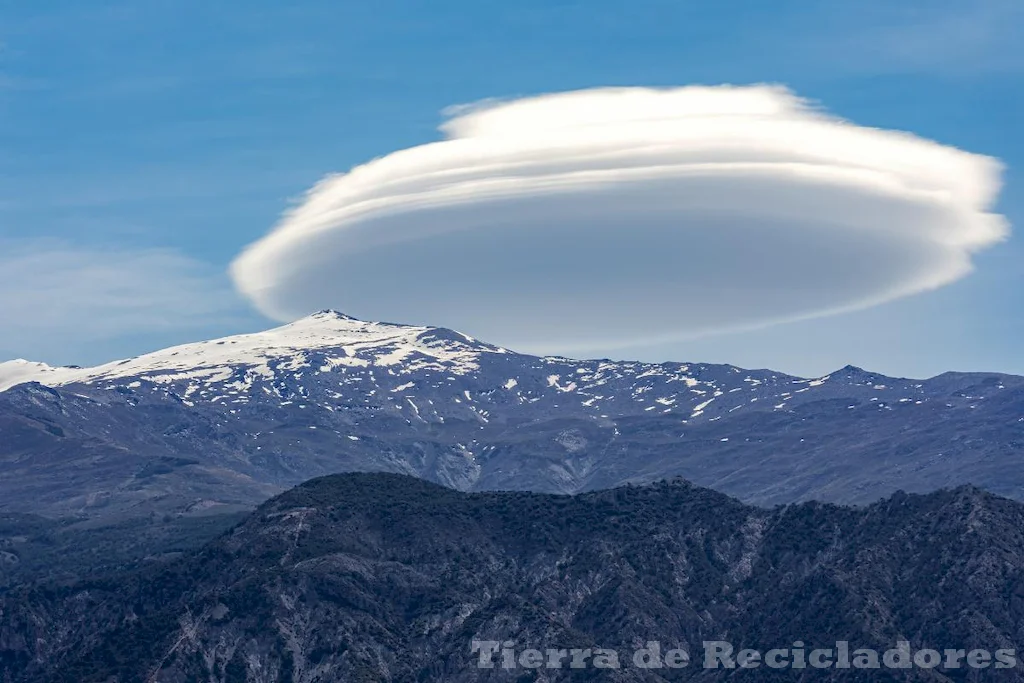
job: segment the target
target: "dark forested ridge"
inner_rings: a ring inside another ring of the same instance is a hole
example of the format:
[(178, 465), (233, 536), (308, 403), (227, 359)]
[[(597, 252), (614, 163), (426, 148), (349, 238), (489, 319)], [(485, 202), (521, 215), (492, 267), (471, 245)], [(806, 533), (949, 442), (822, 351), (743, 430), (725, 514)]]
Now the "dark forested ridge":
[[(915, 648), (1013, 648), (1024, 641), (1024, 505), (968, 487), (925, 495), (899, 494), (863, 509), (808, 503), (766, 510), (680, 480), (569, 496), (520, 492), (464, 493), (398, 474), (347, 474), (315, 479), (271, 500), (226, 535), (180, 558), (84, 581), (23, 585), (0, 595), (0, 680), (7, 682), (262, 682), (393, 681), (731, 680), (729, 671), (703, 669), (698, 662), (682, 669), (549, 670), (479, 669), (470, 648), (473, 640), (514, 642), (518, 648), (606, 648), (629, 652), (648, 641), (686, 648), (699, 659), (702, 641), (724, 639), (741, 647), (833, 646), (837, 639), (883, 651), (906, 639)], [(924, 681), (1024, 680), (1021, 670), (762, 670), (730, 672), (739, 680)]]

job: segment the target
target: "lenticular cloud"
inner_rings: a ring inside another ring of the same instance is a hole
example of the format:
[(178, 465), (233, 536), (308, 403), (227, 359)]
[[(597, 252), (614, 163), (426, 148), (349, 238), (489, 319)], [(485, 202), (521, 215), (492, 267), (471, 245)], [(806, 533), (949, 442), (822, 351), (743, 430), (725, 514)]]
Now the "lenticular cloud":
[(582, 350), (685, 338), (853, 310), (946, 285), (970, 272), (972, 254), (1006, 237), (1005, 220), (989, 211), (999, 192), (1000, 163), (903, 133), (861, 127), (827, 115), (779, 86), (596, 89), (454, 108), (441, 128), (447, 139), (394, 153), (321, 181), (271, 233), (245, 250), (231, 266), (236, 285), (264, 314), (287, 321), (319, 308), (334, 308), (364, 318), (445, 325), (526, 350)]

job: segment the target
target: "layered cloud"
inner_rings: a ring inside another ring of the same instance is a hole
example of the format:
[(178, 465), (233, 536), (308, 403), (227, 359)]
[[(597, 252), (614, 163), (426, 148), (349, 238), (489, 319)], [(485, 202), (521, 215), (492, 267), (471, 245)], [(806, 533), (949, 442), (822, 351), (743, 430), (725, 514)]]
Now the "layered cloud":
[(576, 351), (682, 339), (863, 308), (948, 284), (970, 272), (972, 254), (1005, 238), (1009, 227), (991, 211), (1000, 186), (1000, 163), (907, 134), (861, 127), (830, 116), (779, 86), (744, 87), (606, 88), (459, 107), (441, 127), (447, 139), (394, 153), (321, 181), (267, 236), (247, 248), (231, 266), (236, 286), (267, 316), (287, 321), (319, 308), (336, 308), (361, 318), (447, 325), (523, 350)]

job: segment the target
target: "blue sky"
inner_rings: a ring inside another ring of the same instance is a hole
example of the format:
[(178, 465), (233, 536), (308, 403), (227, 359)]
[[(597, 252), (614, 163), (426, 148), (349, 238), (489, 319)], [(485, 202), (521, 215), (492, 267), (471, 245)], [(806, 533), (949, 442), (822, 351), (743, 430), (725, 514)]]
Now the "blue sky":
[[(0, 16), (0, 249), (23, 259), (0, 286), (0, 357), (24, 356), (56, 363), (91, 363), (207, 336), (265, 328), (269, 323), (232, 298), (224, 270), (241, 247), (267, 232), (285, 208), (321, 177), (401, 148), (435, 140), (443, 108), (463, 102), (608, 85), (666, 85), (777, 82), (859, 124), (905, 130), (957, 147), (1001, 158), (1007, 166), (1000, 210), (1016, 225), (1024, 224), (1024, 133), (1024, 6), (1017, 0), (908, 0), (904, 2), (635, 2), (528, 0), (517, 2), (380, 0), (375, 3), (184, 0), (42, 1), (5, 5)], [(976, 273), (947, 288), (862, 312), (693, 342), (620, 350), (615, 355), (653, 360), (720, 361), (814, 375), (850, 362), (893, 374), (930, 375), (946, 369), (1024, 371), (1018, 340), (1024, 336), (1024, 247), (1017, 236), (976, 258)], [(139, 278), (128, 316), (91, 308), (90, 291), (65, 272), (51, 277), (45, 265), (54, 253), (76, 264), (70, 273), (132, 261), (123, 278)], [(35, 267), (31, 253), (47, 254)]]

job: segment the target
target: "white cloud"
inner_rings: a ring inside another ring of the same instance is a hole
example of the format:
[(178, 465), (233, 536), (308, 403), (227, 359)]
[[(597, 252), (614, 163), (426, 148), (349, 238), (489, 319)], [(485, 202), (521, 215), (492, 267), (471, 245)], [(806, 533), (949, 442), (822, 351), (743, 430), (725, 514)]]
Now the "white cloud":
[(827, 115), (779, 86), (665, 88), (607, 88), (458, 107), (442, 127), (447, 140), (400, 151), (323, 180), (264, 238), (247, 248), (231, 266), (236, 285), (264, 314), (286, 321), (327, 306), (366, 318), (446, 325), (527, 350), (598, 349), (687, 338), (858, 309), (945, 285), (971, 271), (971, 254), (1006, 237), (1005, 220), (989, 212), (999, 190), (1000, 163), (903, 133), (863, 128)]
[(0, 361), (12, 356), (64, 359), (94, 359), (90, 348), (95, 342), (129, 338), (140, 339), (153, 332), (165, 335), (198, 330), (231, 320), (240, 321), (241, 304), (224, 276), (211, 267), (170, 249), (114, 249), (80, 248), (62, 242), (2, 240), (0, 248)]

